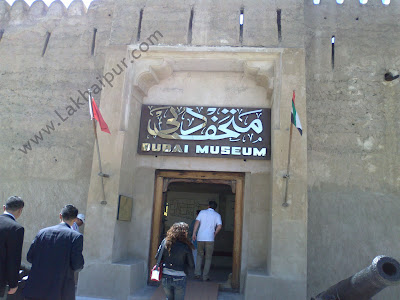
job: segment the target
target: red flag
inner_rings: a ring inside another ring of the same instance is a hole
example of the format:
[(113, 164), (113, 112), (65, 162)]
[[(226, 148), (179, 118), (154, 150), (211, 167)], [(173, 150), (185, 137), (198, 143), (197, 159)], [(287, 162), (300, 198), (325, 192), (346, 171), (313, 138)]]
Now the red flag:
[(99, 110), (93, 97), (92, 98), (92, 108), (91, 113), (93, 114), (92, 117), (93, 118), (97, 120), (100, 125), (101, 131), (105, 132), (110, 133), (108, 126), (104, 120)]

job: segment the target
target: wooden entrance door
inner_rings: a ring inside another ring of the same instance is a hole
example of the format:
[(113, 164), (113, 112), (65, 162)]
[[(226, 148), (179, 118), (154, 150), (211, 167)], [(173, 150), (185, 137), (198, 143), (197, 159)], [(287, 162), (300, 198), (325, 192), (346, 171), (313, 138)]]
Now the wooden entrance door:
[(233, 289), (239, 289), (240, 285), (240, 272), (241, 250), (242, 234), (243, 212), (243, 197), (244, 177), (244, 173), (216, 172), (194, 171), (157, 171), (155, 181), (155, 190), (153, 208), (152, 230), (151, 233), (149, 269), (156, 263), (155, 257), (159, 244), (164, 206), (163, 205), (163, 195), (167, 190), (169, 183), (174, 182), (212, 183), (227, 184), (232, 187), (232, 191), (235, 195), (234, 224), (234, 231), (232, 273), (231, 285)]

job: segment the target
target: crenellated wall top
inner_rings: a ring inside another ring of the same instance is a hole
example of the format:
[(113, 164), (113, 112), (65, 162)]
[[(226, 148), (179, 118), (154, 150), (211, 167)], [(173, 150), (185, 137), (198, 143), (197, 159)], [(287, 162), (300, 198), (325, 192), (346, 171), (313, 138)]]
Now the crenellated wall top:
[[(11, 6), (4, 0), (0, 0), (0, 26), (4, 27), (8, 26), (30, 23), (35, 20), (61, 18), (68, 16), (79, 16), (86, 17), (91, 11), (100, 9), (107, 0), (103, 1), (101, 0), (92, 2), (87, 9), (82, 0), (75, 0), (67, 7), (59, 0), (52, 2), (49, 7), (41, 0), (37, 0), (30, 6), (23, 0), (16, 0)], [(112, 0), (107, 2), (113, 2)]]
[[(127, 45), (151, 34), (158, 29), (165, 35), (160, 44), (173, 45), (183, 44), (201, 46), (245, 46), (268, 47), (304, 47), (304, 38), (306, 34), (306, 28), (317, 31), (322, 28), (329, 28), (334, 36), (337, 28), (351, 29), (355, 26), (383, 31), (381, 28), (374, 29), (374, 25), (396, 26), (400, 8), (400, 1), (393, 1), (388, 5), (384, 5), (381, 0), (369, 1), (363, 5), (357, 0), (345, 0), (341, 5), (334, 0), (321, 0), (317, 6), (313, 0), (282, 0), (278, 1), (262, 0), (257, 1), (251, 0), (170, 0), (94, 0), (87, 9), (82, 0), (75, 0), (67, 7), (59, 0), (53, 1), (49, 7), (41, 0), (37, 0), (30, 6), (23, 0), (16, 0), (11, 6), (4, 0), (0, 0), (0, 30), (6, 35), (15, 29), (20, 30), (30, 29), (31, 24), (51, 23), (70, 24), (87, 24), (90, 31), (98, 29), (104, 31), (103, 38), (109, 39), (109, 45)], [(243, 14), (244, 24), (239, 24), (239, 18)]]
[[(11, 6), (4, 0), (0, 0), (0, 24), (5, 24), (9, 22), (12, 24), (18, 24), (35, 19), (39, 19), (48, 17), (53, 18), (57, 17), (61, 18), (65, 16), (86, 16), (89, 11), (98, 9), (105, 2), (114, 2), (114, 0), (94, 0), (87, 9), (82, 0), (75, 0), (66, 8), (64, 4), (59, 0), (53, 1), (49, 8), (42, 0), (37, 0), (30, 6), (23, 0), (16, 0)], [(400, 6), (398, 1), (391, 1), (389, 5), (382, 4), (382, 1), (367, 1), (367, 3), (363, 4), (356, 0), (344, 0), (343, 2), (334, 0), (323, 0), (319, 1), (313, 0), (304, 0), (304, 6), (306, 10), (312, 10), (307, 13), (335, 10), (330, 13), (342, 9), (344, 10), (352, 8), (353, 13), (363, 13), (366, 9), (375, 10), (381, 10), (386, 9), (389, 14), (394, 11), (399, 12)], [(118, 5), (144, 7), (156, 7), (162, 5), (166, 5), (165, 1), (147, 1), (137, 0), (135, 1), (123, 1), (121, 5), (115, 2)], [(282, 0), (274, 6), (278, 9), (281, 7), (286, 7), (297, 4), (292, 0)], [(184, 1), (180, 4), (176, 3), (177, 9), (184, 4), (192, 6), (201, 6), (201, 1), (192, 0), (191, 3)], [(244, 9), (253, 6), (252, 1), (243, 1), (243, 5)], [(261, 4), (267, 4), (268, 0), (261, 0)], [(167, 6), (171, 7), (175, 4), (170, 4)]]

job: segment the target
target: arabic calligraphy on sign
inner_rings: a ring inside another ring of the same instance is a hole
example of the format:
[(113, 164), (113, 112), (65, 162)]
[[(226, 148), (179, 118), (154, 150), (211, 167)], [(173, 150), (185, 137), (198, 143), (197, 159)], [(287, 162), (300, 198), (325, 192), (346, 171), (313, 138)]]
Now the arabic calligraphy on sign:
[(243, 141), (248, 140), (254, 143), (262, 142), (262, 137), (256, 136), (263, 132), (263, 125), (260, 119), (263, 113), (261, 109), (243, 112), (243, 109), (211, 108), (197, 107), (194, 109), (190, 107), (175, 107), (171, 106), (157, 107), (149, 106), (149, 114), (152, 118), (148, 120), (147, 130), (148, 134), (154, 137), (157, 136), (164, 139), (175, 139), (196, 141), (219, 140), (229, 139), (232, 142)]
[[(189, 156), (196, 156), (216, 153), (210, 152), (198, 151), (212, 142), (211, 149), (222, 149), (217, 151), (220, 156), (228, 154), (248, 157), (252, 153), (258, 153), (254, 156), (270, 157), (269, 151), (270, 139), (270, 109), (214, 107), (165, 106), (157, 105), (143, 105), (142, 110), (138, 152), (144, 154), (154, 154), (159, 149), (166, 149), (159, 151), (169, 155), (178, 154)], [(227, 147), (233, 147), (231, 151), (221, 151)], [(243, 150), (236, 151), (238, 147)]]

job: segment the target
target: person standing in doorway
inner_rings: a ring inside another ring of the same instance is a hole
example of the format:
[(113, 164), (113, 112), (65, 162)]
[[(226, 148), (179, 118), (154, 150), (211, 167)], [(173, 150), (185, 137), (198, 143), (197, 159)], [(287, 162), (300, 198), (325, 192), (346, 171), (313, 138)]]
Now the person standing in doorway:
[(3, 297), (6, 291), (6, 285), (8, 285), (8, 294), (15, 294), (18, 288), (19, 272), (21, 264), (21, 256), (24, 234), (24, 228), (15, 220), (21, 216), (24, 205), (24, 201), (18, 196), (10, 196), (3, 207), (4, 211), (4, 214), (0, 215), (0, 297)]
[(194, 228), (192, 238), (193, 241), (197, 240), (197, 257), (195, 271), (195, 278), (200, 280), (201, 276), (201, 271), (202, 261), (205, 253), (205, 261), (203, 273), (203, 281), (209, 280), (209, 273), (214, 247), (214, 241), (216, 236), (222, 227), (222, 222), (220, 214), (215, 211), (217, 207), (217, 203), (214, 201), (209, 201), (209, 205), (208, 209), (201, 211), (197, 217)]

